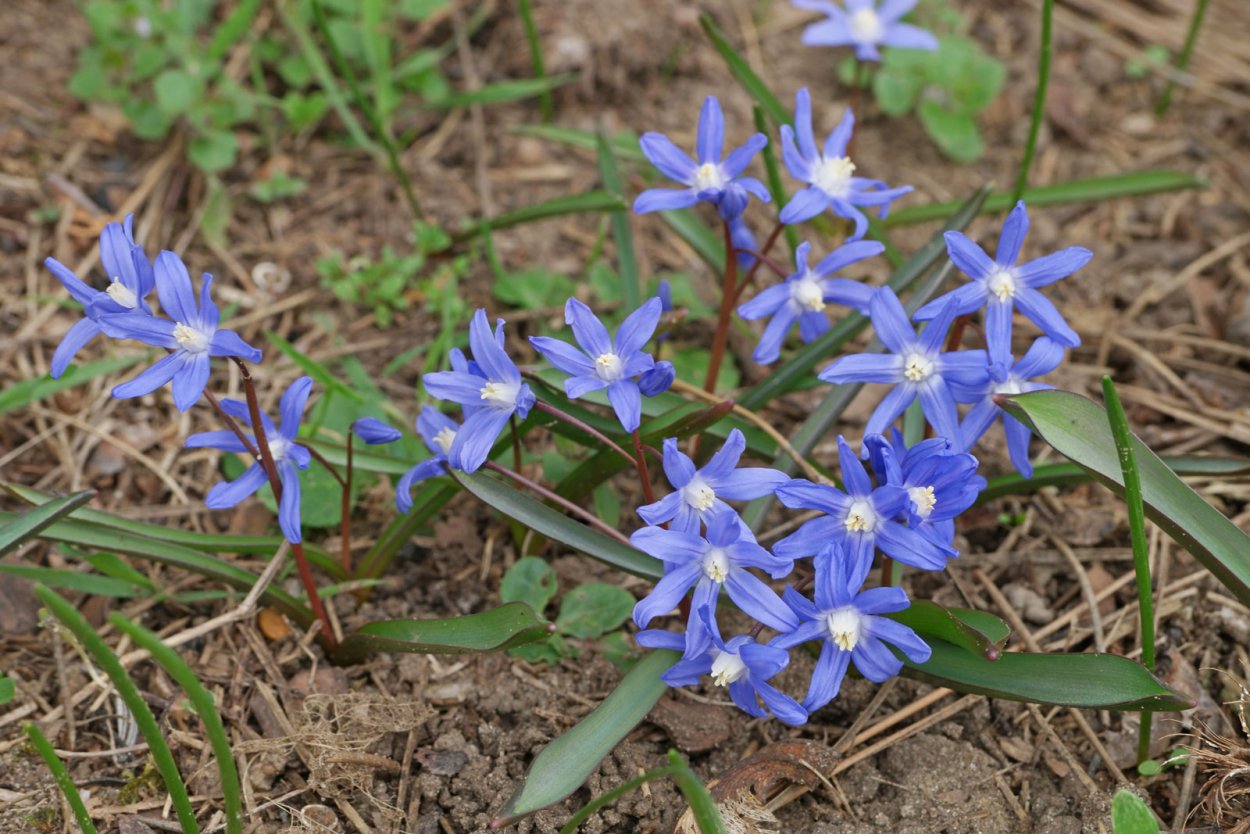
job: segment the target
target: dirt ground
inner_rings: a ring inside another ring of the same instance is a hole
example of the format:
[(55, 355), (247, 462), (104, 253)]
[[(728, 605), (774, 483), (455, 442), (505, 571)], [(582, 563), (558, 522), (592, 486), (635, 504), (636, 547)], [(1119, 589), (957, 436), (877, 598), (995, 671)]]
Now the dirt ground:
[[(1040, 184), (1155, 167), (1200, 174), (1208, 189), (1035, 210), (1025, 258), (1073, 244), (1093, 249), (1094, 261), (1051, 296), (1086, 341), (1051, 379), (1059, 386), (1095, 397), (1101, 374), (1114, 374), (1136, 430), (1157, 451), (1245, 456), (1250, 435), (1250, 191), (1250, 10), (1238, 0), (1213, 1), (1194, 67), (1196, 81), (1161, 119), (1152, 114), (1161, 78), (1130, 79), (1125, 57), (1153, 41), (1178, 46), (1189, 4), (1183, 1), (1060, 0), (1050, 98), (1032, 181)], [(135, 140), (111, 111), (78, 103), (64, 88), (88, 32), (72, 2), (9, 0), (0, 15), (0, 389), (45, 372), (53, 349), (75, 317), (58, 305), (63, 292), (41, 263), (46, 256), (91, 268), (98, 229), (124, 207), (136, 211), (147, 249), (176, 248), (193, 269), (217, 272), (219, 297), (238, 304), (234, 324), (254, 344), (273, 329), (322, 362), (349, 355), (375, 370), (439, 330), (418, 302), (389, 331), (319, 288), (313, 262), (333, 249), (375, 255), (384, 244), (406, 248), (410, 216), (392, 179), (366, 156), (341, 147), (333, 122), (285, 146), (283, 164), (312, 184), (302, 196), (265, 206), (244, 196), (268, 160), (248, 145), (226, 178), (236, 209), (222, 249), (196, 233), (207, 191), (177, 150)], [(772, 803), (757, 829), (816, 834), (960, 834), (1109, 832), (1109, 795), (1125, 780), (1148, 799), (1168, 828), (1212, 832), (1234, 824), (1199, 801), (1206, 773), (1193, 764), (1147, 778), (1132, 771), (1137, 716), (1029, 708), (899, 680), (879, 689), (858, 679), (802, 729), (746, 719), (713, 687), (670, 693), (569, 801), (516, 824), (517, 832), (554, 832), (587, 799), (661, 764), (675, 746), (707, 781), (779, 753), (828, 766), (790, 777), (807, 787)], [(183, 653), (215, 692), (244, 766), (250, 831), (473, 832), (487, 827), (539, 751), (610, 693), (621, 674), (594, 643), (556, 667), (500, 656), (385, 656), (351, 669), (334, 668), (296, 635), (271, 642), (248, 620), (191, 643)], [(994, 503), (960, 519), (962, 556), (948, 574), (914, 582), (914, 595), (992, 611), (1017, 625), (1011, 645), (1132, 654), (1137, 644), (1128, 534), (1122, 506), (1100, 487), (1082, 486)], [(0, 419), (2, 478), (51, 491), (98, 488), (97, 506), (148, 521), (200, 530), (269, 531), (272, 517), (253, 502), (237, 512), (208, 512), (201, 503), (218, 462), (180, 449), (187, 432), (214, 427), (207, 411), (175, 412), (168, 395), (113, 401), (104, 378)], [(652, 0), (605, 7), (600, 0), (538, 0), (534, 12), (552, 72), (579, 71), (579, 81), (556, 93), (556, 123), (581, 129), (658, 130), (693, 143), (693, 120), (704, 95), (721, 98), (730, 136), (746, 136), (751, 105), (700, 33), (695, 2)], [(152, 778), (134, 785), (143, 752), (116, 753), (114, 710), (75, 657), (38, 624), (37, 606), (25, 583), (0, 575), (0, 669), (21, 679), (18, 699), (0, 714), (0, 831), (71, 831), (49, 774), (23, 743), (19, 719), (52, 717), (79, 692), (72, 737), (62, 717), (41, 724), (57, 747), (84, 754), (67, 762), (108, 832), (176, 831)], [(516, 135), (510, 128), (539, 121), (536, 103), (417, 116), (418, 137), (402, 158), (429, 213), (448, 225), (597, 186), (594, 155)], [(913, 119), (888, 120), (868, 104), (860, 114), (856, 161), (866, 174), (917, 186), (904, 205), (961, 198), (986, 181), (1012, 182), (1027, 131), (1038, 36), (1036, 4), (974, 1), (965, 9), (975, 38), (1009, 67), (1005, 90), (982, 118), (988, 154), (970, 166), (946, 162)], [(1250, 614), (1171, 541), (1153, 531), (1163, 678), (1201, 699), (1197, 711), (1158, 720), (1161, 756), (1200, 726), (1245, 740), (1229, 703), (1250, 671)], [(339, 594), (334, 611), (345, 631), (377, 618), (455, 616), (496, 605), (501, 574), (517, 556), (504, 523), (465, 495), (409, 546), (368, 603)], [(828, 52), (797, 47), (804, 14), (783, 3), (728, 0), (713, 13), (784, 102), (808, 85), (817, 101), (842, 101)], [(497, 234), (495, 244), (503, 264), (581, 275), (598, 233), (597, 219), (577, 216)], [(529, 58), (513, 3), (492, 2), (487, 23), (445, 64), (456, 85), (529, 76)], [(215, 772), (194, 718), (164, 675), (141, 662), (133, 671), (165, 725), (196, 802), (213, 808)], [(612, 804), (582, 826), (585, 832), (671, 832), (686, 807), (674, 786), (661, 780)], [(662, 270), (689, 273), (709, 300), (717, 280), (655, 217), (633, 219), (644, 277)], [(88, 597), (80, 607), (97, 624), (113, 609), (170, 634), (221, 613), (228, 603), (173, 604)], [(563, 590), (592, 576), (645, 594), (640, 581), (549, 546)], [(1193, 485), (1244, 528), (1250, 520), (1247, 482), (1204, 478)], [(355, 524), (364, 545), (390, 517), (388, 486), (369, 494)], [(416, 365), (382, 380), (384, 393), (415, 413)], [(496, 308), (484, 262), (462, 288), (470, 305)], [(262, 388), (280, 390), (299, 370), (279, 357), (261, 367)], [(775, 408), (782, 426), (813, 405), (817, 392), (789, 396)], [(908, 253), (933, 235), (933, 224), (899, 229), (894, 241)], [(992, 441), (981, 455), (987, 475), (1007, 471), (1006, 451)], [(762, 377), (745, 341), (732, 345), (745, 381)], [(801, 692), (811, 668), (797, 657), (781, 683)], [(38, 544), (21, 558), (56, 565), (69, 558)], [(255, 267), (265, 262), (290, 282), (257, 286)], [(999, 218), (980, 218), (969, 233), (993, 241)], [(832, 128), (840, 108), (817, 108), (817, 134)], [(196, 583), (142, 563), (161, 585)], [(706, 344), (706, 326), (693, 324), (676, 339)], [(446, 19), (422, 35), (439, 42), (453, 31)], [(872, 398), (846, 416), (851, 426), (865, 419)], [(510, 334), (521, 351), (527, 322), (517, 319)], [(832, 461), (832, 438), (815, 455)]]

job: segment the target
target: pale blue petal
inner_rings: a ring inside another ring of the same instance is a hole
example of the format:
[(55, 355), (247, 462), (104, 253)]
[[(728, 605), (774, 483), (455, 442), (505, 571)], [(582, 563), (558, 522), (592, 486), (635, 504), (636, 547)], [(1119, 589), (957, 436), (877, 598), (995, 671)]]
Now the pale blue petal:
[(657, 296), (649, 299), (627, 317), (618, 328), (613, 344), (616, 354), (623, 359), (628, 359), (642, 348), (651, 338), (662, 314), (662, 303)]
[(828, 159), (847, 156), (847, 148), (853, 133), (855, 121), (852, 110), (848, 107), (845, 111), (838, 125), (829, 135), (824, 144), (824, 156)]
[(62, 375), (78, 351), (97, 335), (101, 333), (101, 326), (90, 319), (84, 318), (76, 322), (67, 332), (55, 350), (50, 363), (50, 376), (55, 379)]
[(713, 96), (708, 96), (703, 105), (698, 124), (696, 147), (696, 155), (698, 164), (715, 163), (720, 161), (724, 140), (724, 119), (722, 110), (717, 99)]
[(1020, 266), (1016, 271), (1017, 280), (1024, 286), (1035, 288), (1047, 286), (1075, 272), (1085, 265), (1092, 257), (1092, 251), (1081, 247), (1071, 247), (1036, 259)]
[(241, 476), (233, 481), (217, 483), (205, 497), (205, 505), (211, 509), (224, 509), (234, 507), (242, 500), (253, 494), (267, 482), (267, 478), (263, 468), (259, 463), (254, 463), (247, 468)]
[(947, 231), (944, 235), (949, 257), (961, 271), (974, 280), (983, 280), (997, 270), (995, 262), (988, 257), (982, 249), (964, 234), (958, 231)]
[(505, 352), (496, 333), (492, 333), (485, 309), (479, 308), (475, 313), (470, 324), (470, 346), (474, 359), (481, 367), (489, 380), (508, 382), (519, 382), (521, 378), (518, 369)]
[(745, 143), (728, 154), (722, 164), (722, 170), (730, 179), (739, 177), (751, 162), (752, 158), (768, 144), (768, 137), (762, 133), (756, 133)]
[(1016, 262), (1029, 229), (1029, 220), (1025, 203), (1021, 199), (1012, 209), (1003, 225), (995, 256), (996, 263), (1005, 267), (1013, 266)]
[(694, 181), (697, 165), (665, 135), (654, 132), (647, 132), (640, 138), (640, 146), (645, 156), (668, 178), (685, 185), (689, 185)]
[(156, 287), (163, 311), (177, 322), (190, 325), (199, 321), (190, 277), (186, 267), (178, 256), (170, 251), (161, 251), (157, 257), (154, 269)]
[(831, 203), (831, 199), (822, 189), (813, 186), (798, 190), (782, 210), (779, 219), (782, 224), (791, 225), (803, 222), (817, 216), (827, 209)]
[(1073, 348), (1081, 346), (1080, 336), (1069, 326), (1052, 302), (1034, 289), (1028, 288), (1019, 288), (1015, 296), (1015, 303), (1022, 313), (1040, 329), (1047, 336), (1065, 346)]
[(262, 359), (262, 351), (246, 343), (234, 330), (215, 330), (210, 343), (210, 355), (217, 356), (239, 357), (251, 363), (259, 363)]
[(211, 448), (233, 453), (247, 453), (247, 448), (235, 433), (231, 430), (213, 430), (215, 431), (200, 432), (188, 436), (184, 442), (184, 448)]
[(569, 298), (565, 306), (565, 321), (573, 330), (576, 340), (589, 356), (594, 357), (613, 352), (612, 341), (606, 328), (589, 307), (575, 298)]
[(494, 442), (508, 422), (511, 412), (507, 410), (488, 408), (478, 412), (469, 417), (457, 433), (448, 455), (449, 460), (454, 468), (473, 473), (487, 460)]
[(835, 384), (850, 383), (883, 383), (892, 384), (904, 381), (903, 367), (904, 361), (902, 356), (895, 354), (853, 354), (840, 357), (818, 374), (818, 378), (822, 381)]
[(793, 611), (787, 607), (771, 588), (755, 576), (744, 570), (731, 570), (726, 578), (725, 584), (728, 595), (739, 608), (749, 616), (773, 629), (784, 632), (797, 628), (798, 620)]
[(633, 619), (638, 628), (645, 628), (655, 617), (665, 615), (674, 609), (699, 577), (701, 569), (698, 563), (690, 563), (675, 568), (664, 575), (657, 583), (650, 594), (637, 603), (633, 612)]
[(671, 486), (675, 489), (680, 489), (685, 486), (694, 478), (696, 470), (690, 458), (679, 450), (677, 438), (665, 438), (662, 448), (663, 454), (662, 461), (665, 474)]
[(610, 384), (607, 389), (607, 395), (618, 419), (625, 431), (632, 432), (639, 428), (641, 416), (641, 393), (636, 381), (629, 379), (622, 379)]
[(822, 707), (836, 697), (847, 671), (852, 653), (840, 650), (829, 642), (825, 642), (814, 670), (807, 694), (802, 704), (803, 708), (811, 713)]
[(938, 50), (939, 42), (932, 33), (911, 24), (903, 23), (895, 23), (887, 28), (881, 41), (881, 45), (898, 49), (911, 49), (933, 51)]
[(684, 209), (693, 206), (700, 201), (698, 197), (690, 188), (684, 189), (649, 189), (638, 195), (633, 205), (633, 211), (638, 214), (642, 214), (657, 211)]
[(294, 439), (298, 433), (312, 385), (312, 379), (308, 376), (302, 376), (293, 382), (282, 395), (279, 405), (280, 429), (281, 436), (289, 440)]
[(113, 388), (111, 393), (113, 397), (121, 399), (130, 398), (144, 395), (152, 392), (164, 385), (178, 373), (183, 366), (182, 355), (177, 352), (163, 357), (150, 367), (134, 378), (118, 385)]
[(897, 675), (904, 665), (880, 639), (868, 634), (861, 634), (860, 640), (850, 655), (858, 672), (867, 679), (877, 683), (882, 683)]

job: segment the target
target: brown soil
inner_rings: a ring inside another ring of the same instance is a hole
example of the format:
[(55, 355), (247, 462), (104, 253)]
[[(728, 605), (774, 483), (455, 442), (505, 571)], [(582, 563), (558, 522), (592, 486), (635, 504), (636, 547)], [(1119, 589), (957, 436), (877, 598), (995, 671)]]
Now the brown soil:
[[(1237, 0), (1215, 0), (1207, 24), (1219, 36), (1196, 66), (1198, 84), (1159, 119), (1150, 110), (1163, 82), (1127, 78), (1123, 55), (1156, 39), (1180, 40), (1186, 3), (1062, 2), (1048, 114), (1032, 179), (1036, 184), (1152, 167), (1195, 172), (1210, 180), (1209, 189), (1034, 211), (1026, 258), (1069, 244), (1091, 247), (1096, 260), (1052, 295), (1086, 341), (1052, 381), (1093, 396), (1102, 373), (1113, 372), (1139, 435), (1160, 451), (1244, 454), (1250, 426), (1250, 248), (1250, 105), (1243, 76), (1229, 75), (1250, 35), (1250, 16)], [(70, 1), (10, 0), (0, 17), (0, 386), (40, 375), (73, 316), (56, 308), (62, 291), (40, 264), (49, 254), (72, 266), (91, 256), (100, 227), (151, 177), (138, 213), (148, 248), (178, 248), (192, 268), (218, 272), (221, 298), (239, 303), (242, 335), (257, 342), (272, 328), (318, 359), (352, 354), (374, 371), (440, 327), (418, 299), (391, 331), (320, 290), (312, 261), (333, 249), (375, 255), (385, 243), (404, 250), (410, 216), (393, 181), (364, 155), (342, 149), (332, 123), (283, 147), (283, 164), (311, 183), (305, 195), (265, 207), (246, 198), (247, 188), (268, 161), (252, 146), (226, 178), (235, 205), (226, 250), (211, 246), (195, 231), (207, 191), (179, 154), (133, 139), (110, 110), (79, 104), (64, 88), (87, 29)], [(541, 748), (600, 703), (621, 676), (593, 643), (555, 668), (502, 656), (390, 656), (340, 671), (293, 635), (270, 643), (250, 621), (215, 631), (182, 651), (216, 694), (245, 771), (250, 831), (471, 832), (487, 827)], [(1018, 704), (948, 694), (910, 711), (933, 687), (900, 679), (884, 692), (859, 680), (802, 729), (745, 719), (713, 687), (671, 693), (567, 802), (518, 823), (515, 830), (554, 832), (582, 802), (660, 764), (674, 746), (710, 781), (775, 741), (803, 739), (847, 757), (881, 745), (835, 779), (800, 779), (811, 791), (780, 807), (762, 829), (792, 832), (1109, 832), (1109, 798), (1122, 768), (1169, 826), (1208, 824), (1212, 809), (1197, 804), (1205, 772), (1181, 769), (1146, 778), (1131, 771), (1137, 718), (1104, 712), (1032, 711)], [(1081, 583), (1098, 590), (1131, 569), (1123, 505), (1090, 485), (1000, 502), (962, 519), (963, 554), (950, 577), (917, 580), (915, 594), (1019, 617), (1033, 632), (1072, 611), (1076, 625), (1044, 632), (1045, 649), (1134, 651), (1131, 586), (1111, 595), (1092, 624)], [(201, 410), (181, 418), (165, 394), (122, 403), (106, 397), (111, 380), (97, 380), (0, 421), (2, 478), (53, 491), (98, 488), (97, 506), (147, 520), (201, 530), (268, 531), (272, 520), (261, 507), (209, 514), (200, 502), (217, 460), (179, 450), (188, 431), (215, 427)], [(559, 125), (660, 131), (692, 139), (692, 120), (704, 95), (721, 97), (731, 137), (748, 131), (750, 103), (700, 34), (695, 4), (674, 0), (614, 4), (569, 0), (535, 4), (550, 71), (579, 70), (581, 80), (555, 95)], [(47, 719), (78, 692), (72, 735), (61, 717), (41, 723), (57, 747), (89, 755), (133, 744), (77, 655), (38, 624), (37, 607), (25, 584), (0, 575), (0, 669), (22, 680), (18, 699), (0, 714), (0, 831), (71, 831), (51, 778), (22, 741), (19, 718)], [(594, 155), (513, 135), (508, 128), (538, 121), (534, 102), (470, 113), (428, 114), (404, 159), (428, 212), (447, 225), (596, 186)], [(1035, 8), (980, 0), (967, 9), (973, 36), (1009, 66), (1005, 90), (983, 119), (988, 155), (967, 167), (944, 161), (915, 121), (862, 113), (857, 158), (863, 172), (918, 187), (906, 205), (962, 197), (987, 180), (1012, 182), (1028, 125), (1037, 35)], [(448, 617), (489, 608), (517, 548), (500, 520), (464, 495), (406, 551), (368, 604), (337, 596), (334, 610), (345, 631), (380, 617)], [(1250, 614), (1165, 537), (1154, 536), (1164, 678), (1202, 698), (1198, 711), (1160, 721), (1161, 733), (1192, 733), (1197, 719), (1238, 738), (1221, 705), (1239, 696), (1228, 675), (1246, 676)], [(840, 101), (828, 53), (796, 46), (804, 15), (785, 4), (732, 1), (718, 8), (719, 21), (786, 102), (805, 84), (819, 101)], [(170, 831), (154, 778), (122, 798), (145, 754), (127, 752), (68, 759), (105, 832)], [(209, 830), (219, 792), (198, 723), (163, 674), (140, 662), (134, 674), (163, 721)], [(503, 264), (582, 275), (600, 221), (578, 216), (496, 235)], [(453, 84), (529, 76), (528, 55), (512, 3), (497, 3), (488, 22), (447, 66)], [(584, 824), (585, 832), (670, 832), (686, 807), (672, 784), (661, 781), (622, 799)], [(170, 634), (226, 611), (228, 603), (162, 604), (85, 597), (81, 608), (97, 624), (113, 609)], [(644, 276), (666, 269), (690, 274), (710, 300), (716, 279), (653, 217), (633, 220)], [(591, 575), (645, 593), (640, 582), (548, 546), (565, 591)], [(1245, 528), (1246, 484), (1210, 478), (1195, 485)], [(370, 492), (355, 525), (364, 542), (389, 518), (389, 489)], [(414, 363), (381, 383), (394, 402), (410, 407), (418, 374)], [(489, 267), (476, 263), (463, 291), (469, 304), (492, 306)], [(299, 371), (281, 358), (261, 368), (263, 390), (278, 390)], [(257, 286), (254, 267), (268, 261), (291, 278), (287, 287)], [(63, 566), (71, 557), (37, 544), (20, 553), (24, 561)], [(932, 226), (900, 229), (894, 241), (908, 253), (934, 233)], [(159, 585), (196, 589), (196, 581), (139, 563)], [(762, 376), (745, 342), (733, 345), (746, 381)], [(813, 393), (778, 404), (779, 422), (810, 409)], [(781, 682), (801, 692), (811, 668), (798, 658)], [(992, 440), (981, 456), (991, 474), (1009, 465)], [(838, 106), (817, 108), (817, 133), (833, 127)], [(994, 239), (999, 220), (979, 219), (969, 232)], [(1130, 304), (1184, 276), (1128, 319)], [(679, 339), (706, 343), (706, 331), (693, 324)], [(1007, 531), (999, 513), (1023, 514), (1025, 523)], [(40, 219), (49, 205), (62, 210), (56, 223)], [(426, 37), (449, 37), (446, 20)], [(1157, 755), (1178, 742), (1159, 738)]]

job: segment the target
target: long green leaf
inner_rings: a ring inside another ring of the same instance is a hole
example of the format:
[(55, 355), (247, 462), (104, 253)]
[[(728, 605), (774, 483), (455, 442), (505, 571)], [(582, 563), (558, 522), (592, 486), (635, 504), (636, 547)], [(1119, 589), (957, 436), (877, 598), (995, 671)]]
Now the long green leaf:
[(453, 497), (460, 492), (455, 485), (447, 479), (440, 478), (425, 485), (415, 498), (413, 508), (407, 514), (395, 517), (383, 531), (357, 568), (357, 578), (377, 578), (382, 576), (399, 551), (411, 538), (422, 527)]
[(23, 380), (7, 387), (0, 394), (0, 414), (16, 409), (85, 383), (96, 377), (116, 373), (148, 358), (150, 354), (145, 352), (101, 360), (84, 365), (73, 365), (60, 377), (56, 379), (48, 376)]
[(484, 86), (476, 90), (457, 93), (430, 102), (426, 102), (424, 106), (429, 109), (449, 109), (477, 104), (487, 105), (515, 101), (542, 95), (576, 80), (576, 74), (563, 74), (539, 79), (522, 79), (499, 82)]
[[(1164, 170), (1155, 170), (1081, 179), (1044, 186), (1033, 186), (1025, 190), (1023, 199), (1031, 207), (1069, 203), (1092, 202), (1124, 197), (1206, 187), (1208, 181), (1189, 173)], [(942, 202), (904, 208), (891, 212), (883, 223), (886, 228), (942, 219), (958, 208), (958, 202)], [(1013, 206), (1010, 192), (994, 192), (985, 201), (980, 212), (991, 213), (1006, 211)]]
[(41, 505), (16, 516), (9, 516), (9, 520), (0, 519), (0, 556), (11, 552), (56, 522), (66, 517), (93, 498), (97, 492), (93, 490), (86, 490), (65, 497), (53, 499)]
[(64, 765), (57, 755), (52, 745), (34, 723), (26, 723), (24, 729), (32, 745), (50, 770), (58, 786), (70, 807), (81, 834), (97, 834), (97, 830), (92, 821), (80, 793)]
[[(978, 505), (1006, 496), (1031, 493), (1050, 486), (1064, 486), (1090, 482), (1093, 476), (1085, 469), (1070, 461), (1036, 466), (1032, 478), (1025, 478), (1016, 472), (989, 479), (986, 489), (981, 492), (977, 499)], [(1250, 460), (1189, 455), (1163, 456), (1159, 459), (1177, 475), (1183, 477), (1235, 477), (1250, 474)]]
[(477, 473), (453, 472), (455, 479), (483, 502), (534, 531), (612, 566), (644, 578), (656, 580), (662, 576), (662, 567), (660, 562), (636, 549), (572, 519), (490, 476)]
[[(1228, 519), (1177, 477), (1158, 456), (1134, 435), (1133, 448), (1141, 475), (1143, 498), (1147, 516), (1204, 565), (1244, 604), (1250, 605), (1250, 538)], [(1124, 496), (1122, 473), (1105, 410), (1087, 398), (1065, 391), (1041, 391), (1003, 399), (1002, 404), (1008, 413), (1030, 426), (1037, 435), (1066, 457), (1084, 468), (1118, 495)]]
[(498, 815), (500, 821), (520, 818), (563, 799), (579, 788), (598, 764), (647, 714), (668, 687), (659, 676), (680, 658), (678, 653), (665, 650), (650, 651), (636, 664), (603, 703), (571, 729), (548, 744), (532, 763), (525, 780), (517, 789)]
[(55, 592), (44, 586), (37, 586), (35, 592), (39, 599), (74, 636), (110, 679), (118, 696), (127, 707), (146, 742), (155, 765), (163, 780), (184, 834), (196, 834), (200, 831), (190, 804), (189, 797), (173, 756), (162, 735), (159, 725), (138, 689), (114, 653), (75, 607)]
[(694, 250), (701, 260), (716, 274), (724, 273), (724, 245), (720, 239), (697, 215), (691, 208), (681, 210), (660, 212), (660, 219)]
[(672, 777), (680, 789), (690, 808), (691, 814), (701, 834), (726, 834), (726, 830), (717, 805), (706, 785), (702, 782), (676, 750), (670, 749), (667, 755), (673, 770)]
[(352, 664), (379, 652), (395, 652), (433, 654), (458, 654), (500, 651), (545, 639), (554, 631), (554, 627), (542, 621), (525, 602), (512, 602), (484, 612), (453, 618), (424, 620), (408, 619), (379, 621), (368, 624), (346, 637), (334, 654), (335, 663)]
[(30, 565), (0, 562), (0, 573), (13, 576), (54, 587), (76, 592), (101, 596), (128, 598), (147, 593), (142, 587), (120, 579), (72, 570)]
[(620, 197), (605, 191), (598, 190), (582, 194), (563, 196), (508, 212), (486, 221), (479, 222), (452, 236), (453, 243), (459, 243), (476, 237), (488, 229), (492, 231), (569, 214), (609, 212), (628, 208), (628, 204)]
[[(908, 608), (888, 616), (892, 619), (910, 628), (924, 639), (936, 638), (991, 660), (998, 659), (1003, 644), (1009, 635), (1008, 629), (1002, 621), (986, 613), (966, 610), (957, 612), (926, 600), (913, 600)], [(969, 616), (985, 626), (988, 633), (983, 632), (966, 621)]]
[(175, 650), (165, 645), (158, 635), (113, 611), (108, 617), (114, 627), (129, 635), (139, 647), (147, 650), (153, 658), (185, 691), (196, 713), (200, 717), (215, 757), (220, 779), (219, 783), (222, 793), (227, 834), (241, 834), (243, 825), (242, 792), (231, 746), (212, 695), (204, 686), (189, 666)]
[(1192, 708), (1194, 699), (1166, 686), (1137, 663), (1117, 655), (1092, 653), (1048, 654), (1007, 652), (993, 662), (945, 641), (929, 637), (928, 642), (933, 652), (929, 661), (920, 665), (905, 661), (905, 676), (968, 693), (981, 694), (1007, 700), (1092, 709), (1176, 711)]
[[(637, 261), (630, 222), (630, 213), (623, 208), (609, 213), (612, 231), (617, 250), (618, 272), (621, 284), (623, 305), (627, 311), (633, 311), (642, 303)], [(597, 148), (600, 176), (605, 190), (625, 200), (622, 184), (613, 153), (606, 137), (600, 134)]]
[[(598, 133), (555, 125), (521, 125), (509, 129), (513, 133), (559, 143), (590, 151), (596, 151), (598, 146)], [(647, 162), (646, 158), (639, 147), (637, 135), (616, 135), (610, 141), (614, 154), (621, 159), (633, 162)]]
[(700, 15), (699, 22), (705, 33), (736, 79), (749, 94), (778, 126), (792, 122), (790, 114), (768, 87), (751, 68), (742, 57), (738, 49), (732, 45), (710, 15), (705, 12)]

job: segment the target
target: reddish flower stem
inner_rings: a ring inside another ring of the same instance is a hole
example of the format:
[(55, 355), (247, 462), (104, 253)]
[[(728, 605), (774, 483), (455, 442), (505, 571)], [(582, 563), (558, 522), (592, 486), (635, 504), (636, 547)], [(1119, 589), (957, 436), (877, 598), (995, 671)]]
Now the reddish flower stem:
[(648, 503), (655, 503), (655, 497), (651, 482), (644, 449), (640, 434), (638, 429), (634, 429), (632, 436), (637, 457), (636, 464), (644, 494)]
[(713, 394), (726, 347), (732, 310), (737, 297), (737, 263), (730, 225), (727, 221), (722, 223), (725, 248), (725, 266), (722, 287), (722, 297), (704, 386), (704, 390)]
[(516, 472), (491, 461), (486, 461), (482, 467), (505, 476), (582, 519), (592, 526), (617, 540), (630, 545), (629, 539), (617, 530), (582, 508), (554, 492)]

